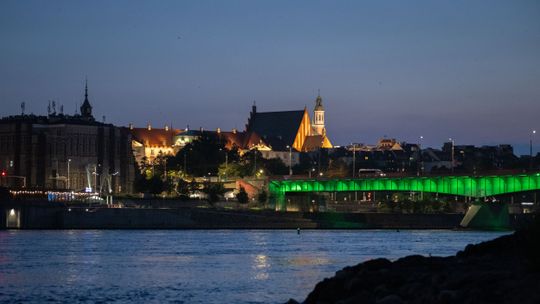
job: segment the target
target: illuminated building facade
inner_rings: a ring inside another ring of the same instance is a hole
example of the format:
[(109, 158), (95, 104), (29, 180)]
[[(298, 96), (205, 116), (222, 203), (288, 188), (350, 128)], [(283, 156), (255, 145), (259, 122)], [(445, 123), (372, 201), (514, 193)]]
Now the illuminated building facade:
[(133, 152), (138, 164), (147, 163), (152, 163), (159, 155), (168, 156), (177, 154), (184, 146), (198, 139), (204, 134), (213, 134), (218, 140), (222, 140), (226, 149), (238, 148), (238, 153), (242, 154), (250, 150), (257, 149), (265, 159), (278, 158), (282, 160), (284, 164), (294, 166), (300, 162), (300, 152), (308, 152), (323, 148), (332, 148), (332, 145), (326, 134), (324, 109), (321, 96), (318, 96), (315, 101), (314, 118), (312, 122), (307, 109), (296, 111), (266, 112), (257, 112), (256, 106), (254, 105), (246, 126), (246, 130), (241, 132), (234, 129), (230, 131), (223, 131), (219, 128), (214, 131), (202, 130), (190, 130), (188, 126), (185, 130), (173, 129), (167, 126), (163, 129), (152, 128), (150, 124), (145, 128), (134, 128), (131, 124), (129, 128), (133, 138), (132, 145)]
[(137, 164), (147, 163), (151, 163), (159, 156), (173, 156), (185, 145), (178, 143), (177, 136), (183, 132), (177, 129), (173, 129), (168, 126), (162, 129), (154, 128), (149, 124), (146, 128), (134, 128), (131, 124), (129, 127), (132, 137), (132, 150)]
[(299, 152), (307, 152), (316, 150), (320, 148), (332, 148), (332, 144), (328, 138), (326, 132), (324, 114), (324, 110), (320, 94), (315, 101), (314, 116), (314, 120), (312, 124), (307, 108), (296, 111), (258, 112), (254, 104), (246, 127), (246, 132), (255, 132), (266, 142), (273, 151), (284, 151), (291, 147)]

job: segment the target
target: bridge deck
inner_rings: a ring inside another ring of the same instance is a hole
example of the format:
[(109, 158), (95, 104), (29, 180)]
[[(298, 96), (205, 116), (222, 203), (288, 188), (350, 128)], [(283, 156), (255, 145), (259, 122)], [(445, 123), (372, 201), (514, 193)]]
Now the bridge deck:
[(540, 190), (540, 173), (530, 173), (507, 175), (471, 176), (405, 177), (391, 177), (369, 178), (345, 179), (320, 179), (298, 180), (271, 180), (269, 186), (269, 191), (275, 195), (281, 196), (287, 193), (298, 192), (334, 192), (357, 191), (404, 191), (427, 192), (474, 197), (483, 197), (523, 191)]

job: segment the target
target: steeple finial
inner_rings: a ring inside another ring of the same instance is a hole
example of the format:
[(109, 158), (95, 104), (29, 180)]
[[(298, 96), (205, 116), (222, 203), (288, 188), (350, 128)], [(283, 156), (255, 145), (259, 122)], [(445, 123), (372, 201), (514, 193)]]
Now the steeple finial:
[(320, 89), (318, 89), (318, 96), (320, 96)]
[(89, 102), (88, 97), (88, 82), (86, 77), (85, 82), (85, 97), (83, 102), (80, 108), (80, 113), (82, 117), (89, 118), (93, 119), (92, 114), (92, 107)]
[(315, 111), (324, 111), (324, 109), (322, 103), (322, 97), (320, 95), (320, 91), (319, 89), (319, 94), (316, 99), (315, 102)]
[(85, 79), (85, 101), (89, 100), (88, 99), (88, 84), (87, 86), (88, 82), (87, 77)]

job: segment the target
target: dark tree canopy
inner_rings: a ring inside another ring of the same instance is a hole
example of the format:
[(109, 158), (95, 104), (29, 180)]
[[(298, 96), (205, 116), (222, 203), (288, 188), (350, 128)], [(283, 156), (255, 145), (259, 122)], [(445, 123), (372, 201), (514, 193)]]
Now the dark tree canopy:
[(225, 147), (225, 139), (218, 134), (211, 132), (203, 132), (200, 138), (186, 145), (183, 149), (179, 151), (175, 157), (168, 162), (169, 167), (178, 170), (183, 170), (185, 165), (188, 174), (198, 176), (217, 175), (219, 165), (223, 163), (227, 160), (230, 162), (234, 162), (238, 160), (238, 153), (236, 147), (228, 151)]
[(243, 187), (240, 187), (239, 191), (236, 195), (236, 197), (239, 203), (242, 204), (247, 204), (249, 200), (248, 194), (247, 193)]

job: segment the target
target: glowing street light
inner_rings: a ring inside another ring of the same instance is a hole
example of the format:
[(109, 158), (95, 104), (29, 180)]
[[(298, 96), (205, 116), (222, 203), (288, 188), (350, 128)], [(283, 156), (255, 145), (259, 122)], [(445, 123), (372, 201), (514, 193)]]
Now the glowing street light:
[(451, 148), (451, 172), (454, 173), (454, 146), (455, 144), (453, 139), (451, 138), (449, 138), (450, 141), (452, 145)]
[(423, 169), (422, 154), (422, 142), (424, 137), (422, 136), (419, 137), (418, 152), (418, 157), (417, 161), (418, 165), (418, 170), (417, 174), (418, 176), (422, 173)]
[(70, 167), (71, 159), (68, 159), (67, 164), (67, 189), (70, 189)]
[(290, 149), (289, 150), (289, 176), (293, 175), (292, 174), (292, 146), (287, 145), (286, 148)]
[(531, 169), (532, 171), (533, 159), (533, 137), (536, 133), (536, 130), (532, 130), (532, 132), (530, 136), (530, 162), (529, 169)]

